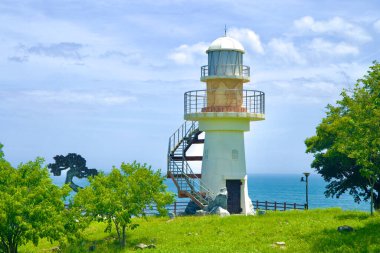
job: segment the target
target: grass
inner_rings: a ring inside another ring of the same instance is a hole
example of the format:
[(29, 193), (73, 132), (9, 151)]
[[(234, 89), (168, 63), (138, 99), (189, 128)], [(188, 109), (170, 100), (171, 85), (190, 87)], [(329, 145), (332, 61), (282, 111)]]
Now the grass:
[[(371, 217), (368, 213), (353, 211), (343, 211), (339, 209), (318, 209), (306, 211), (269, 212), (261, 216), (233, 216), (221, 218), (216, 216), (194, 217), (178, 217), (172, 220), (165, 218), (150, 218), (146, 220), (141, 219), (137, 221), (140, 225), (136, 230), (128, 232), (127, 243), (127, 249), (121, 251), (115, 243), (115, 234), (110, 235), (103, 232), (105, 226), (101, 223), (93, 223), (85, 232), (85, 241), (80, 244), (68, 248), (63, 252), (88, 252), (90, 245), (95, 245), (95, 252), (134, 252), (134, 246), (139, 243), (156, 244), (156, 249), (145, 249), (146, 252), (226, 252), (318, 252), (380, 252), (380, 214)], [(36, 248), (29, 244), (21, 248), (20, 252), (46, 252), (55, 246), (44, 241)], [(348, 225), (354, 228), (353, 232), (341, 233), (337, 231), (337, 226)], [(282, 248), (273, 244), (281, 241), (285, 242), (286, 246)]]

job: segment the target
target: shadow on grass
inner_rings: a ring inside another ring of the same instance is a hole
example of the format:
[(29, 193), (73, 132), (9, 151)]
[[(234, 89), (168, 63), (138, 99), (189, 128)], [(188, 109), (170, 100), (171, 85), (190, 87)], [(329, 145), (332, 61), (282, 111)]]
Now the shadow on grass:
[(151, 241), (147, 238), (131, 238), (127, 235), (126, 248), (122, 249), (116, 236), (111, 235), (101, 240), (87, 240), (87, 239), (79, 241), (63, 249), (63, 252), (77, 253), (90, 252), (114, 253), (119, 252), (123, 252), (126, 250), (133, 250), (137, 244), (142, 242), (145, 243)]
[(338, 220), (348, 220), (352, 219), (361, 220), (359, 221), (369, 219), (370, 215), (371, 214), (363, 213), (349, 213), (351, 214), (346, 214), (336, 215), (334, 218)]
[(326, 229), (317, 234), (309, 235), (307, 236), (312, 240), (311, 245), (311, 252), (376, 252), (380, 252), (380, 221), (370, 221), (363, 226), (364, 227), (356, 228), (354, 226), (354, 232), (338, 232), (337, 229)]
[(69, 246), (65, 248), (63, 248), (63, 252), (77, 253), (90, 252), (108, 252), (106, 253), (114, 252), (118, 252), (122, 251), (118, 243), (117, 239), (112, 236), (111, 236), (101, 240), (82, 240), (72, 244)]
[(135, 246), (138, 244), (142, 243), (147, 245), (152, 244), (156, 244), (156, 239), (149, 238), (147, 237), (127, 237), (127, 243), (126, 241), (127, 247), (127, 248), (131, 249), (135, 249)]

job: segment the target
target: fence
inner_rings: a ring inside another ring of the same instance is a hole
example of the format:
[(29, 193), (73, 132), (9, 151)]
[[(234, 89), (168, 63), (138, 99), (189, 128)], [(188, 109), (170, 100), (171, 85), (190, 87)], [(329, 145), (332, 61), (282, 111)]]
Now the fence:
[[(306, 210), (308, 209), (307, 204), (288, 203), (286, 202), (277, 202), (259, 201), (257, 200), (252, 202), (255, 208), (255, 210), (271, 210), (276, 211), (297, 210)], [(166, 207), (169, 213), (173, 213), (176, 215), (184, 212), (188, 203), (189, 202), (174, 202), (173, 204), (169, 205)], [(154, 206), (152, 210), (151, 210), (146, 209), (146, 214), (150, 215), (158, 213), (157, 209)]]
[(307, 204), (288, 203), (286, 202), (276, 202), (260, 201), (256, 200), (258, 201), (253, 201), (253, 202), (255, 209), (266, 210), (280, 211), (293, 210), (306, 210), (308, 209)]
[[(185, 211), (186, 207), (188, 203), (188, 202), (181, 201), (177, 201), (170, 205), (167, 205), (166, 208), (167, 209), (169, 213), (173, 213), (176, 215), (180, 213), (186, 212)], [(148, 215), (153, 215), (158, 213), (157, 209), (154, 205), (152, 208), (153, 209), (145, 209), (145, 213)]]
[[(271, 210), (276, 211), (297, 210), (306, 210), (308, 209), (307, 204), (288, 203), (286, 202), (277, 202), (259, 201), (257, 200), (252, 202), (256, 210)], [(189, 202), (181, 201), (177, 201), (170, 205), (167, 205), (166, 208), (167, 209), (169, 213), (173, 213), (177, 215), (184, 212), (188, 203)], [(151, 210), (148, 208), (144, 210), (147, 215), (154, 215), (158, 213), (157, 209), (154, 205)], [(65, 207), (67, 208), (69, 207), (66, 203)]]

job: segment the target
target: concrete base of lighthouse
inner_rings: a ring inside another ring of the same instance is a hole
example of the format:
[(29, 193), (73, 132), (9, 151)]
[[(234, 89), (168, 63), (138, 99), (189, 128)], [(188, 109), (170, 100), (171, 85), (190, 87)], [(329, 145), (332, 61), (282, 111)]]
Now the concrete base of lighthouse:
[(211, 195), (216, 195), (223, 188), (227, 188), (228, 196), (227, 206), (230, 213), (254, 214), (252, 203), (248, 195), (247, 179), (245, 159), (244, 136), (244, 131), (249, 131), (249, 120), (245, 119), (238, 119), (220, 118), (218, 119), (200, 120), (199, 129), (205, 132), (205, 136), (204, 151), (202, 163), (202, 184), (210, 190)]

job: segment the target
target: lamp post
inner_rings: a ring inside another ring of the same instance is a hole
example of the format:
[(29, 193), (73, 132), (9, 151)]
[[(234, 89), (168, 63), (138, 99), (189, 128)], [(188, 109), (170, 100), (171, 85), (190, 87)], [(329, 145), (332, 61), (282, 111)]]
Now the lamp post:
[(306, 182), (306, 209), (308, 210), (309, 205), (308, 198), (308, 178), (310, 174), (311, 173), (306, 172), (302, 173), (305, 175), (306, 180), (304, 180), (304, 177), (301, 177), (301, 182)]

